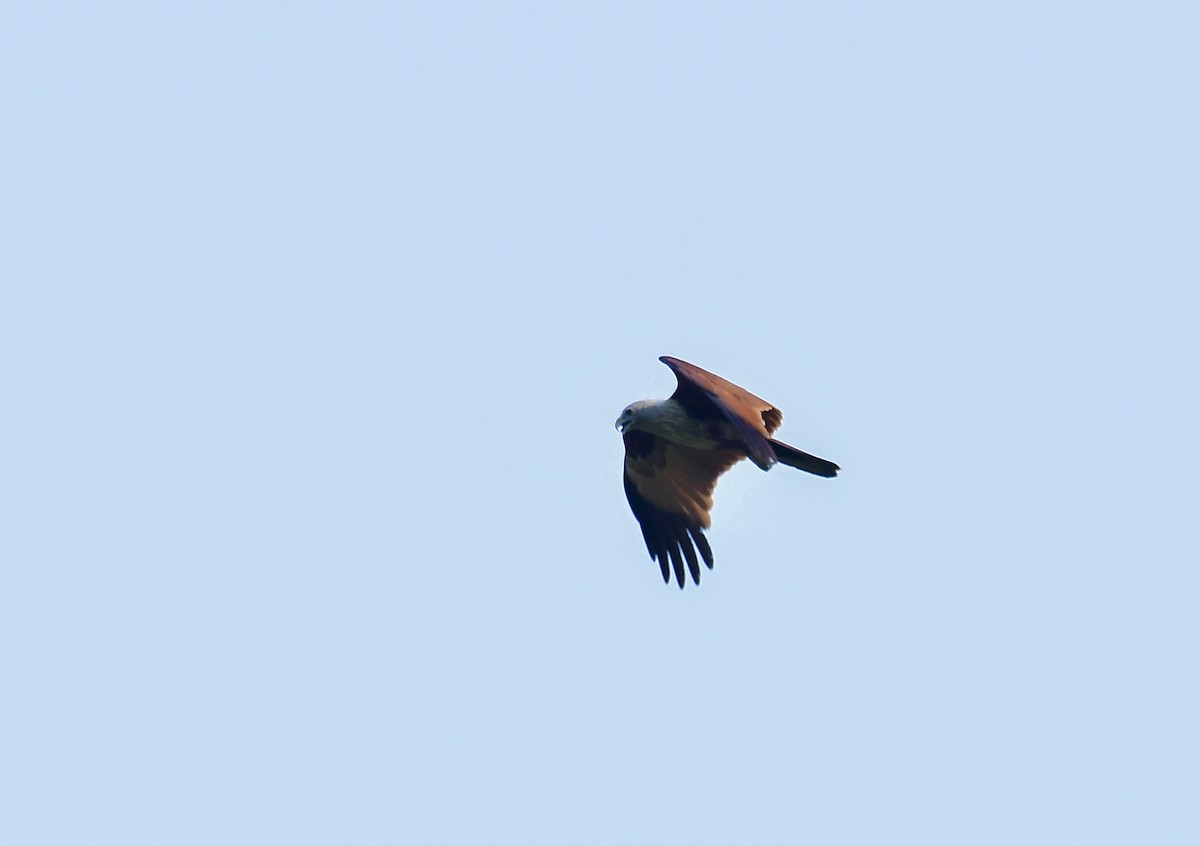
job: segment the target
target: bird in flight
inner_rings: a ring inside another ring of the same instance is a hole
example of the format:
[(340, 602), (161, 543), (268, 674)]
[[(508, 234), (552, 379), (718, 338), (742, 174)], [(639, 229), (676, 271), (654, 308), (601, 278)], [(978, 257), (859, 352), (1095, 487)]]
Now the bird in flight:
[(659, 359), (674, 371), (678, 384), (672, 396), (664, 400), (643, 400), (625, 407), (616, 423), (625, 443), (624, 488), (632, 510), (641, 527), (650, 557), (658, 562), (665, 583), (669, 583), (672, 568), (681, 590), (685, 583), (685, 564), (695, 584), (700, 583), (700, 558), (712, 570), (714, 557), (703, 531), (711, 526), (712, 494), (718, 477), (741, 459), (748, 458), (765, 472), (777, 462), (823, 477), (837, 476), (839, 465), (804, 452), (770, 437), (782, 422), (782, 412), (773, 405), (726, 380), (685, 361), (665, 355)]

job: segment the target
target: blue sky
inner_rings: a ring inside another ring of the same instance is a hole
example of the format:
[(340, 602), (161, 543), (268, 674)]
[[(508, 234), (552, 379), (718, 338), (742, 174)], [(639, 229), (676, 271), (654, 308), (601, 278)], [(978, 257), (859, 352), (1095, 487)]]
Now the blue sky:
[[(1199, 13), (1189, 4), (476, 4), (114, 4), (14, 6), (1, 26), (0, 377), (6, 409), (0, 417), (0, 668), (4, 675), (0, 839), (13, 843), (688, 843), (946, 844), (1179, 843), (1200, 839), (1198, 428), (1200, 225)], [(710, 537), (718, 563), (699, 588), (664, 587), (623, 497), (617, 415), (626, 403), (674, 389), (659, 354), (680, 356), (736, 381), (785, 410), (782, 439), (842, 464), (838, 480), (739, 465), (720, 482)]]

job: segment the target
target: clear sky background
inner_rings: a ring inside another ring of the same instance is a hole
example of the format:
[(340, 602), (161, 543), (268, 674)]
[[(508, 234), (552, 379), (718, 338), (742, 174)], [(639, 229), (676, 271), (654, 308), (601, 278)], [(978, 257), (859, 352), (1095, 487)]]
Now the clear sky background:
[[(1200, 13), (1194, 3), (112, 3), (14, 3), (0, 15), (0, 389), (0, 803), (0, 842), (15, 844), (499, 843), (1186, 844), (1200, 843), (1200, 390)], [(623, 497), (617, 416), (624, 404), (674, 390), (659, 354), (674, 354), (735, 380), (784, 409), (783, 439), (842, 464), (838, 480), (739, 465), (718, 486), (711, 539), (718, 563), (699, 588), (664, 587)]]

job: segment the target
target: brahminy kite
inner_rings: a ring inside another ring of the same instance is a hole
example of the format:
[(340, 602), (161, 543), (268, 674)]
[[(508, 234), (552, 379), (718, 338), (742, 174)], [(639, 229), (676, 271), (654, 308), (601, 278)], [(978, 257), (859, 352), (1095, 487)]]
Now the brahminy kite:
[(616, 423), (625, 443), (624, 488), (633, 513), (640, 524), (650, 557), (658, 562), (665, 583), (669, 584), (672, 567), (681, 590), (685, 585), (684, 562), (697, 586), (700, 581), (699, 555), (710, 570), (713, 566), (713, 552), (703, 532), (711, 524), (712, 495), (718, 476), (745, 457), (765, 471), (778, 462), (823, 477), (836, 477), (839, 465), (804, 452), (770, 437), (782, 422), (782, 412), (773, 405), (726, 380), (685, 361), (664, 355), (659, 359), (674, 371), (678, 384), (672, 396), (664, 400), (643, 400), (625, 407)]

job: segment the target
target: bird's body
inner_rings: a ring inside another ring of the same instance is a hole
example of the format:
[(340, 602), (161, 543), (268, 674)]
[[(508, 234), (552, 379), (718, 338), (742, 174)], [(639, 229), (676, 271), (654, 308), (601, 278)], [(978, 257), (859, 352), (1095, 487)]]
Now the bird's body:
[(661, 400), (648, 400), (636, 403), (628, 408), (637, 408), (630, 427), (663, 438), (668, 441), (701, 449), (715, 449), (737, 436), (728, 421), (717, 420), (703, 421), (690, 416), (682, 406), (672, 398)]
[(796, 449), (770, 437), (782, 421), (782, 413), (771, 404), (716, 375), (681, 360), (665, 356), (660, 359), (674, 370), (679, 383), (674, 395), (664, 400), (645, 400), (626, 406), (617, 422), (626, 446), (624, 481), (627, 499), (641, 526), (650, 556), (659, 562), (664, 581), (669, 581), (672, 568), (681, 589), (684, 585), (684, 564), (697, 584), (700, 580), (699, 559), (712, 569), (714, 556), (702, 530), (709, 527), (713, 488), (719, 475), (745, 457), (766, 471), (777, 461), (824, 477), (836, 476), (838, 465)]

